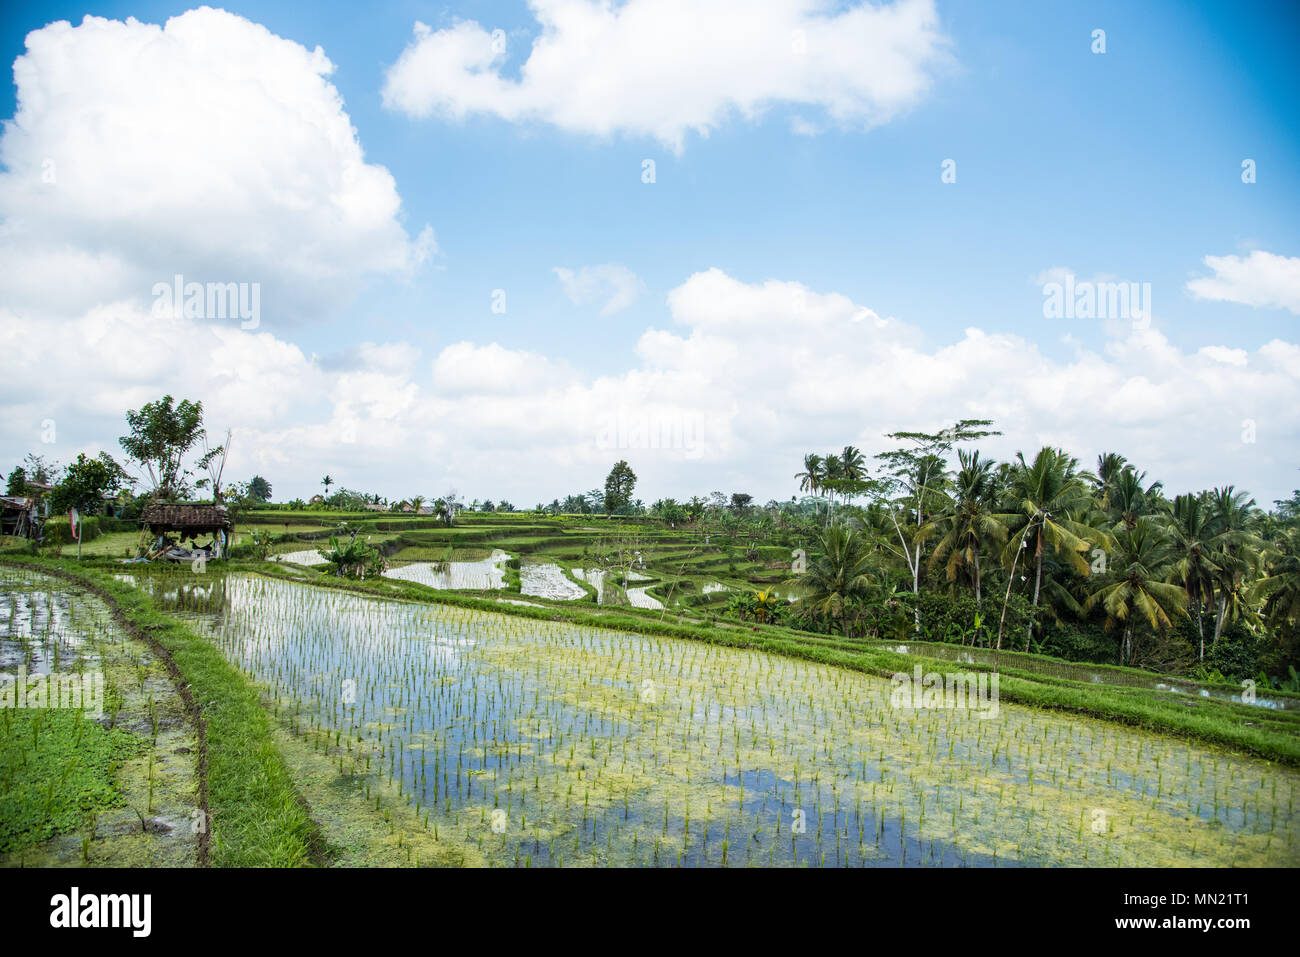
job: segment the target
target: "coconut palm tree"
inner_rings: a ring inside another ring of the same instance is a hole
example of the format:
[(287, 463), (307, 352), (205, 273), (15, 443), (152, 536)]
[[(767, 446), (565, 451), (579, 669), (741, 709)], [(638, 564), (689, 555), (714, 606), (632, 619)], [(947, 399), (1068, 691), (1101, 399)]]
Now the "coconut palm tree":
[(804, 471), (795, 474), (795, 478), (800, 480), (799, 490), (811, 494), (819, 494), (823, 475), (823, 460), (820, 455), (809, 453), (804, 456)]
[(1166, 580), (1173, 555), (1167, 538), (1154, 518), (1143, 516), (1131, 528), (1126, 527), (1115, 536), (1114, 559), (1109, 566), (1105, 582), (1083, 603), (1086, 612), (1100, 605), (1107, 614), (1107, 628), (1117, 624), (1124, 626), (1120, 662), (1133, 664), (1135, 652), (1133, 637), (1136, 624), (1144, 622), (1154, 631), (1166, 632), (1171, 626), (1173, 618), (1185, 613), (1187, 595), (1181, 587)]
[(1265, 574), (1255, 585), (1254, 598), (1263, 600), (1262, 616), (1272, 630), (1278, 631), (1300, 620), (1300, 528), (1292, 528), (1269, 549), (1265, 556)]
[[(1044, 446), (1030, 463), (1018, 452), (1007, 494), (1007, 512), (996, 517), (1011, 533), (1001, 555), (1005, 565), (1014, 566), (1022, 547), (1030, 549), (1027, 559), (1032, 562), (1034, 570), (1033, 607), (1037, 611), (1042, 587), (1042, 571), (1045, 552), (1049, 548), (1064, 565), (1085, 578), (1090, 574), (1090, 565), (1086, 557), (1091, 545), (1090, 541), (1101, 537), (1097, 530), (1074, 518), (1076, 513), (1086, 511), (1090, 505), (1090, 495), (1077, 470), (1077, 460), (1059, 449)], [(1031, 616), (1026, 635), (1026, 651), (1030, 647), (1035, 622)]]
[(1100, 498), (1101, 507), (1108, 511), (1111, 505), (1109, 493), (1115, 480), (1127, 465), (1127, 460), (1123, 455), (1113, 453), (1103, 453), (1098, 456), (1096, 474), (1088, 477), (1093, 483)]
[(843, 449), (839, 457), (846, 478), (853, 481), (861, 481), (867, 473), (864, 456), (860, 449), (847, 444)]
[(335, 480), (327, 474), (322, 478), (322, 484), (325, 489), (325, 496), (328, 497), (330, 485), (335, 484)]
[(1216, 616), (1212, 645), (1216, 645), (1226, 621), (1249, 615), (1250, 606), (1246, 598), (1246, 580), (1257, 564), (1260, 542), (1250, 530), (1255, 503), (1246, 492), (1237, 492), (1234, 486), (1225, 486), (1208, 493), (1207, 503), (1211, 513), (1211, 522), (1215, 531), (1213, 560), (1218, 570), (1216, 576)]
[(820, 617), (825, 617), (841, 624), (848, 639), (853, 637), (851, 607), (870, 593), (873, 584), (868, 543), (862, 532), (843, 523), (833, 523), (818, 536), (819, 552), (809, 564), (806, 573), (787, 582), (802, 589), (803, 595), (798, 601), (799, 606)]
[(1199, 660), (1204, 661), (1204, 637), (1203, 610), (1213, 603), (1216, 580), (1220, 570), (1211, 557), (1214, 546), (1215, 533), (1211, 521), (1211, 515), (1204, 495), (1183, 494), (1176, 496), (1170, 508), (1168, 526), (1172, 559), (1168, 580), (1182, 587), (1196, 622), (1199, 641)]
[(836, 454), (832, 453), (826, 456), (823, 461), (823, 470), (821, 486), (828, 493), (832, 506), (835, 500), (835, 494), (845, 476), (844, 464)]
[(1146, 472), (1139, 473), (1131, 466), (1125, 466), (1108, 485), (1105, 493), (1108, 509), (1116, 525), (1121, 524), (1130, 529), (1134, 527), (1139, 516), (1151, 513), (1159, 499), (1162, 483), (1156, 482), (1144, 487)]
[(964, 573), (973, 585), (977, 607), (982, 607), (982, 589), (981, 552), (986, 544), (1006, 542), (1007, 529), (994, 512), (993, 489), (993, 461), (980, 458), (979, 453), (958, 449), (959, 467), (952, 484), (952, 495), (945, 494), (946, 504), (940, 515), (922, 527), (918, 535), (919, 542), (935, 534), (941, 535), (928, 562), (930, 567), (944, 560), (948, 581), (954, 582)]

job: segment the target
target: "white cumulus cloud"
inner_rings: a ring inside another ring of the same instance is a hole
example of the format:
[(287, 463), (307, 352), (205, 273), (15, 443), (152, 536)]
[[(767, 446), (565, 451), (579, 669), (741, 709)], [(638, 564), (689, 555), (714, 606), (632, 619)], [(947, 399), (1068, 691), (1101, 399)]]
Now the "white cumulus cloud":
[[(1055, 359), (1021, 336), (970, 327), (950, 340), (929, 344), (915, 325), (878, 314), (848, 297), (787, 280), (747, 281), (712, 268), (689, 277), (669, 293), (665, 328), (648, 328), (626, 357), (606, 356), (603, 374), (582, 374), (554, 357), (496, 342), (453, 342), (427, 361), (406, 342), (362, 343), (342, 363), (317, 359), (265, 328), (250, 332), (201, 320), (154, 318), (146, 305), (115, 305), (55, 323), (0, 311), (0, 335), (13, 351), (0, 384), (0, 444), (15, 451), (38, 447), (42, 419), (57, 420), (60, 442), (47, 450), (65, 462), (80, 448), (112, 447), (123, 430), (123, 412), (164, 393), (202, 399), (212, 429), (236, 428), (230, 475), (265, 474), (281, 496), (310, 495), (326, 471), (345, 486), (403, 496), (459, 491), (527, 504), (596, 486), (614, 460), (629, 460), (647, 497), (744, 490), (763, 500), (789, 496), (802, 454), (855, 444), (871, 455), (888, 447), (887, 431), (937, 428), (960, 418), (991, 418), (1007, 434), (980, 446), (1001, 459), (1049, 443), (1063, 446), (1089, 464), (1103, 451), (1120, 451), (1178, 492), (1234, 482), (1267, 503), (1293, 489), (1294, 450), (1300, 443), (1300, 345), (1275, 339), (1254, 350), (1214, 345), (1184, 352), (1156, 329), (1127, 327), (1097, 351), (1080, 347), (1069, 359)], [(1256, 442), (1242, 442), (1242, 421), (1255, 422)]]
[[(417, 21), (411, 42), (388, 71), (383, 92), (384, 105), (417, 117), (436, 115), (453, 119), (484, 113), (510, 121), (547, 123), (569, 132), (603, 135), (619, 132), (652, 137), (680, 152), (688, 131), (704, 136), (735, 115), (751, 120), (776, 103), (804, 109), (843, 125), (865, 127), (883, 123), (921, 100), (950, 56), (933, 0), (900, 0), (878, 4), (842, 4), (819, 0), (630, 0), (617, 6), (605, 0), (529, 0), (540, 30), (514, 80), (503, 72), (513, 53), (503, 32), (470, 20), (436, 31)], [(807, 133), (816, 125), (806, 118), (794, 128)]]
[(1285, 257), (1256, 249), (1245, 257), (1233, 255), (1223, 256), (1205, 256), (1204, 263), (1215, 275), (1191, 280), (1187, 283), (1188, 290), (1198, 299), (1238, 303), (1258, 307), (1283, 308), (1300, 315), (1300, 257)]
[(353, 291), (365, 273), (404, 274), (437, 249), (431, 227), (412, 238), (404, 226), (395, 181), (386, 168), (367, 162), (337, 89), (326, 79), (335, 69), (320, 47), (310, 50), (240, 16), (204, 7), (157, 24), (86, 17), (78, 27), (62, 20), (30, 33), (14, 67), (17, 108), (0, 141), (0, 291), (9, 305), (64, 313), (149, 293), (151, 286), (179, 274), (198, 282), (260, 282), (263, 311), (269, 316), (304, 315)]

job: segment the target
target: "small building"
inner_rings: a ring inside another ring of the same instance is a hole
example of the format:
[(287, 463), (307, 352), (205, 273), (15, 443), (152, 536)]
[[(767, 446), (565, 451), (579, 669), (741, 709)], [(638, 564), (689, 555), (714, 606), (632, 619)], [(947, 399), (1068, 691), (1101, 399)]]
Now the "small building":
[(35, 499), (25, 496), (7, 496), (0, 496), (0, 534), (22, 537), (29, 537), (39, 520)]
[(212, 536), (211, 545), (196, 549), (213, 558), (224, 558), (233, 529), (227, 508), (221, 504), (203, 503), (190, 504), (180, 503), (152, 503), (145, 507), (141, 516), (141, 522), (155, 542), (150, 557), (164, 557), (182, 561), (193, 557), (194, 550), (182, 555), (173, 555), (169, 550), (170, 546), (188, 540), (195, 542), (200, 537)]

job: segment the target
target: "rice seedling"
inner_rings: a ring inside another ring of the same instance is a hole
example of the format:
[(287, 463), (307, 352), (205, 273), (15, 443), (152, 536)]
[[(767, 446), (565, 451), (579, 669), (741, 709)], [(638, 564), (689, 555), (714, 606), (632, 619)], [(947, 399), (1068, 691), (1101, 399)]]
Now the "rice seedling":
[[(748, 650), (441, 605), (384, 600), (257, 576), (231, 574), (221, 583), (221, 602), (190, 614), (230, 660), (264, 687), (269, 709), (329, 758), (381, 813), (406, 803), (442, 841), (482, 852), (483, 860), (504, 866), (721, 866), (744, 862), (779, 866), (1086, 864), (1090, 865), (1295, 864), (1297, 858), (1296, 771), (1165, 737), (1004, 703), (992, 721), (960, 709), (892, 708), (887, 680)], [(1109, 825), (1101, 832), (1088, 824), (1102, 808)], [(744, 855), (732, 829), (745, 820)], [(792, 827), (791, 809), (801, 811), (802, 828)]]

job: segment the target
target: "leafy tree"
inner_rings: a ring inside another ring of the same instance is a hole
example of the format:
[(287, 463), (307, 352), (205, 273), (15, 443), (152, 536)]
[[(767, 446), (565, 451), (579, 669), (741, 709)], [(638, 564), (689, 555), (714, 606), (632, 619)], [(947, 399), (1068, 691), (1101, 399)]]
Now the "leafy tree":
[[(1008, 512), (998, 517), (1011, 533), (1002, 554), (1004, 564), (1013, 565), (1020, 548), (1028, 548), (1034, 571), (1033, 608), (1038, 608), (1042, 588), (1044, 559), (1048, 549), (1078, 575), (1087, 577), (1092, 567), (1085, 556), (1091, 547), (1090, 539), (1102, 539), (1097, 530), (1073, 517), (1074, 513), (1088, 508), (1091, 503), (1089, 492), (1077, 470), (1077, 460), (1058, 449), (1042, 447), (1031, 463), (1025, 460), (1023, 453), (1018, 453), (1007, 495)], [(1031, 645), (1035, 621), (1031, 617), (1026, 634), (1026, 651)]]
[[(33, 482), (43, 485), (53, 484), (60, 470), (57, 462), (49, 460), (44, 456), (30, 453), (25, 456), (22, 464), (13, 471), (19, 473), (23, 476), (23, 484), (19, 491), (6, 493), (8, 494), (23, 495)], [(15, 480), (12, 472), (9, 478), (11, 483)]]
[(1166, 536), (1154, 519), (1143, 516), (1119, 532), (1115, 539), (1114, 560), (1109, 564), (1104, 583), (1084, 602), (1085, 611), (1100, 605), (1106, 612), (1108, 626), (1113, 623), (1123, 625), (1120, 661), (1133, 664), (1135, 656), (1134, 629), (1136, 624), (1144, 623), (1154, 631), (1165, 633), (1170, 629), (1174, 618), (1184, 613), (1187, 595), (1182, 588), (1166, 580), (1173, 553)]
[(1106, 490), (1107, 509), (1111, 518), (1116, 523), (1132, 530), (1139, 516), (1149, 514), (1159, 505), (1159, 493), (1163, 483), (1154, 482), (1149, 486), (1144, 486), (1146, 472), (1139, 473), (1131, 466), (1125, 466), (1111, 481)]
[[(889, 433), (888, 438), (906, 443), (902, 447), (876, 455), (886, 468), (885, 487), (895, 495), (889, 517), (900, 546), (899, 554), (904, 559), (912, 578), (914, 599), (919, 598), (922, 546), (915, 538), (924, 524), (931, 505), (939, 507), (942, 501), (937, 498), (946, 480), (946, 457), (957, 444), (991, 436), (1001, 435), (999, 431), (988, 429), (993, 420), (977, 419), (964, 419), (935, 433), (909, 431)], [(911, 513), (913, 533), (910, 540), (899, 523), (896, 512), (902, 508)], [(919, 634), (921, 625), (919, 603), (914, 601), (914, 630)]]
[(674, 524), (684, 522), (687, 516), (686, 510), (672, 498), (657, 500), (651, 508), (651, 515)]
[(1216, 646), (1226, 621), (1252, 617), (1252, 612), (1246, 592), (1248, 576), (1252, 573), (1258, 558), (1261, 541), (1250, 531), (1256, 502), (1245, 492), (1237, 492), (1234, 486), (1227, 486), (1208, 492), (1207, 502), (1212, 514), (1211, 521), (1215, 530), (1214, 562), (1216, 569), (1217, 610), (1212, 644)]
[(1199, 642), (1198, 660), (1204, 662), (1205, 652), (1203, 610), (1213, 603), (1215, 584), (1220, 570), (1212, 558), (1216, 534), (1211, 521), (1212, 517), (1204, 495), (1183, 494), (1175, 497), (1168, 516), (1171, 557), (1169, 580), (1182, 587), (1196, 625)]
[(1096, 475), (1088, 476), (1100, 498), (1100, 507), (1108, 512), (1111, 507), (1111, 491), (1118, 476), (1127, 466), (1127, 460), (1124, 456), (1117, 453), (1103, 453), (1098, 456)]
[(853, 606), (870, 593), (873, 584), (867, 542), (859, 531), (839, 522), (823, 530), (818, 539), (819, 552), (809, 564), (806, 572), (788, 582), (801, 588), (804, 593), (797, 603), (801, 608), (839, 624), (848, 639), (853, 637)]
[(357, 541), (354, 532), (347, 544), (340, 544), (338, 537), (330, 536), (330, 550), (322, 553), (327, 562), (333, 566), (336, 576), (364, 579), (368, 571), (372, 576), (382, 573), (386, 563), (379, 551), (366, 543)]
[(97, 458), (89, 458), (83, 453), (78, 454), (77, 459), (68, 466), (63, 477), (51, 492), (51, 509), (61, 512), (74, 508), (88, 514), (94, 514), (102, 510), (104, 495), (114, 493), (133, 484), (131, 478), (107, 452), (101, 452)]
[(16, 466), (9, 475), (7, 480), (6, 495), (13, 496), (22, 496), (26, 495), (27, 483), (26, 471), (20, 466)]
[(258, 503), (267, 503), (271, 498), (273, 493), (271, 484), (264, 478), (259, 475), (255, 475), (248, 483), (248, 493), (251, 499)]
[(187, 477), (192, 473), (183, 467), (184, 455), (204, 437), (202, 403), (185, 400), (176, 405), (171, 395), (165, 395), (161, 400), (145, 404), (139, 411), (128, 411), (126, 415), (129, 433), (118, 441), (130, 458), (146, 469), (156, 497), (172, 500), (188, 493)]
[(1267, 622), (1276, 630), (1300, 622), (1300, 529), (1291, 529), (1266, 556), (1266, 574), (1257, 582), (1257, 595), (1264, 599), (1262, 611)]
[(795, 478), (800, 480), (799, 490), (815, 494), (820, 494), (824, 471), (824, 465), (822, 457), (813, 453), (809, 453), (804, 456), (804, 471), (795, 474)]
[(1293, 521), (1300, 518), (1300, 489), (1296, 489), (1293, 493), (1290, 499), (1282, 500), (1275, 500), (1274, 503), (1277, 507), (1277, 516), (1284, 521)]
[(936, 533), (940, 536), (929, 561), (930, 566), (943, 560), (948, 581), (954, 582), (965, 575), (972, 584), (977, 610), (982, 608), (982, 580), (981, 553), (986, 545), (1005, 542), (1008, 532), (995, 512), (993, 472), (993, 461), (981, 459), (978, 451), (958, 450), (960, 467), (952, 484), (953, 491), (939, 516), (920, 530), (918, 541)]
[(606, 478), (603, 499), (604, 509), (608, 515), (630, 503), (637, 478), (625, 459), (620, 461), (615, 464)]

